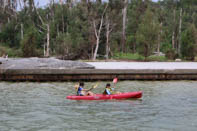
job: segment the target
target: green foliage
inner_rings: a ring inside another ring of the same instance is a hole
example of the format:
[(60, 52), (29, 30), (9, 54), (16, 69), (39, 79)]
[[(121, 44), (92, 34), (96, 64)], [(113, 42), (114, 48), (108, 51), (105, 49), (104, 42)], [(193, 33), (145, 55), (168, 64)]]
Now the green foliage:
[(178, 56), (175, 50), (176, 49), (169, 48), (166, 52), (166, 56), (168, 59), (173, 60), (177, 58)]
[(191, 24), (193, 25), (189, 25), (189, 28), (185, 31), (183, 32), (182, 37), (182, 44), (181, 48), (182, 46), (181, 50), (183, 57), (184, 57), (189, 60), (194, 60), (194, 59), (197, 54), (196, 51), (197, 53), (197, 30), (195, 26), (196, 25)]
[[(4, 46), (0, 46), (0, 57), (3, 56), (8, 55), (10, 57), (16, 57), (21, 55), (21, 51), (19, 49), (11, 48)], [(4, 45), (3, 43), (2, 45)]]
[[(118, 53), (122, 50), (120, 49), (122, 36), (122, 10), (124, 6), (123, 1), (117, 0), (109, 0), (108, 7), (103, 18), (104, 18), (100, 39), (100, 44), (98, 53), (105, 56), (106, 48), (106, 39), (107, 23), (111, 23), (109, 29), (111, 31), (109, 36), (110, 56), (116, 56), (113, 58), (122, 59), (144, 60), (144, 56), (148, 60), (153, 60), (162, 61), (166, 59), (162, 57), (150, 56), (152, 52), (156, 52), (157, 44), (160, 43), (160, 51), (165, 53), (167, 59), (173, 59), (177, 58), (178, 47), (179, 43), (182, 43), (181, 54), (184, 59), (193, 59), (196, 55), (196, 31), (195, 26), (197, 26), (197, 4), (196, 0), (162, 0), (156, 3), (149, 0), (132, 0), (128, 2), (126, 32), (126, 50), (127, 54)], [(97, 30), (99, 27), (102, 14), (107, 2), (101, 2), (100, 0), (94, 1), (76, 1), (74, 4), (73, 1), (66, 1), (61, 5), (58, 3), (52, 3), (43, 8), (34, 9), (33, 4), (33, 0), (28, 0), (26, 7), (16, 13), (9, 7), (4, 9), (3, 5), (0, 5), (0, 42), (1, 44), (0, 51), (10, 55), (8, 56), (24, 56), (26, 57), (43, 55), (43, 47), (47, 40), (47, 31), (46, 24), (50, 24), (50, 52), (52, 55), (65, 56), (69, 56), (68, 59), (74, 58), (77, 59), (86, 59), (90, 58), (95, 48), (96, 39), (93, 21), (95, 22)], [(183, 9), (181, 31), (179, 33), (180, 13), (180, 9)], [(24, 39), (21, 41), (21, 31), (24, 32)], [(172, 48), (172, 43), (173, 39), (175, 44)], [(22, 30), (21, 25), (23, 25), (23, 30)]]
[(7, 24), (3, 27), (2, 32), (0, 32), (0, 42), (4, 43), (6, 47), (7, 46), (13, 48), (19, 47), (20, 46), (19, 43), (19, 38), (20, 40), (18, 33), (19, 32), (18, 27), (16, 21), (13, 21)]
[(139, 26), (136, 36), (138, 47), (137, 49), (139, 53), (145, 57), (148, 57), (153, 51), (158, 38), (158, 27), (157, 20), (154, 20), (154, 18), (153, 14), (150, 9), (147, 9), (147, 10), (144, 16), (143, 17), (142, 21)]
[(61, 34), (57, 37), (56, 41), (58, 44), (55, 49), (56, 49), (56, 54), (59, 55), (68, 55), (71, 51), (72, 43), (72, 39), (70, 35), (68, 34)]
[(39, 34), (34, 26), (32, 26), (28, 28), (25, 33), (24, 38), (21, 42), (21, 46), (22, 54), (23, 57), (32, 57), (39, 56), (38, 50), (37, 46), (38, 46), (37, 44), (39, 40), (38, 37), (39, 39)]
[(55, 42), (59, 44), (55, 47), (55, 51), (57, 55), (66, 56), (69, 58), (69, 57), (73, 59), (74, 56), (75, 58), (77, 54), (81, 52), (82, 49), (81, 48), (82, 46), (80, 45), (84, 45), (84, 41), (83, 38), (78, 35), (78, 37), (76, 34), (72, 36), (72, 34), (68, 34), (69, 33), (65, 34), (60, 34), (57, 38), (56, 40), (58, 40)]
[(170, 49), (171, 51), (172, 47), (171, 43), (165, 42), (167, 43), (162, 43), (161, 50), (162, 52), (167, 53)]

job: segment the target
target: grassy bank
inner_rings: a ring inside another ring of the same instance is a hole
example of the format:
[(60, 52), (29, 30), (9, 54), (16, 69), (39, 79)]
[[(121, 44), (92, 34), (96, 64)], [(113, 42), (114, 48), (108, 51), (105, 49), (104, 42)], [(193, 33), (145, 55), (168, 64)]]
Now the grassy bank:
[[(117, 53), (111, 58), (118, 60), (129, 60), (133, 61), (131, 60), (136, 61), (145, 61), (145, 57), (137, 53), (134, 54), (130, 53)], [(164, 56), (160, 56), (153, 55), (149, 56), (146, 60), (147, 61), (162, 61), (160, 62), (164, 61), (168, 61), (168, 59)]]

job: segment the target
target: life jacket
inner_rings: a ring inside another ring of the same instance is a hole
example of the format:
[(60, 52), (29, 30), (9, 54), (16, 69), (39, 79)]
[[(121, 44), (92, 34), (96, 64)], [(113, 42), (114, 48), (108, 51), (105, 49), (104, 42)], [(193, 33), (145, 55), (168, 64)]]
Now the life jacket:
[(83, 94), (81, 92), (83, 89), (80, 85), (77, 90), (77, 95), (79, 96), (83, 96)]
[(112, 93), (112, 89), (110, 88), (105, 88), (105, 91), (102, 93), (106, 95), (111, 95)]

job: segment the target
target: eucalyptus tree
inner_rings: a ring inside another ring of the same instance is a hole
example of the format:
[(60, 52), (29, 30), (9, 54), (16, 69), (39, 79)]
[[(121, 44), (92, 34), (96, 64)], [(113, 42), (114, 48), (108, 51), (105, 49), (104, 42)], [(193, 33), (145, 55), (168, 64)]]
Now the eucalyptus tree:
[(147, 4), (149, 3), (146, 3), (142, 0), (131, 0), (133, 1), (129, 2), (128, 9), (128, 20), (126, 33), (127, 35), (127, 43), (128, 49), (126, 50), (133, 52), (131, 53), (135, 53), (137, 52), (136, 50), (137, 46), (136, 41), (136, 34), (138, 30), (140, 22), (141, 22), (142, 16), (144, 16), (144, 14), (146, 10), (148, 5)]
[(127, 14), (128, 4), (128, 0), (123, 0), (123, 6), (124, 4), (122, 11), (122, 52), (125, 52), (126, 36), (126, 26), (127, 22), (126, 24), (127, 18)]
[(17, 10), (17, 1), (15, 0), (9, 1), (11, 0), (0, 0), (0, 43), (8, 47), (18, 47), (19, 43), (17, 32), (18, 32), (17, 13), (16, 8)]
[(147, 8), (147, 9), (143, 17), (138, 29), (136, 36), (138, 46), (137, 48), (138, 52), (147, 58), (152, 52), (153, 51), (155, 50), (155, 46), (158, 40), (158, 31), (159, 33), (158, 25), (158, 21), (156, 17), (154, 15), (150, 8)]
[(113, 39), (112, 35), (115, 33), (119, 33), (120, 35), (120, 30), (122, 26), (120, 24), (120, 20), (122, 17), (122, 13), (121, 13), (123, 5), (121, 1), (117, 0), (109, 0), (109, 5), (106, 12), (104, 25), (105, 27), (105, 36), (106, 40), (105, 49), (105, 55), (106, 59), (109, 59), (109, 55), (112, 54), (111, 46), (114, 46), (110, 44), (113, 44), (113, 40), (111, 39)]
[(182, 41), (181, 52), (183, 57), (189, 60), (194, 60), (196, 55), (197, 55), (197, 29), (194, 24), (189, 24), (187, 29), (183, 32), (182, 37)]
[(90, 12), (91, 12), (90, 14), (91, 24), (93, 28), (93, 30), (92, 30), (94, 33), (96, 39), (95, 44), (94, 53), (92, 59), (95, 60), (96, 60), (97, 55), (99, 47), (101, 34), (102, 28), (103, 30), (104, 18), (105, 14), (108, 7), (108, 2), (103, 4), (102, 3), (100, 0), (98, 0), (94, 3), (92, 3)]

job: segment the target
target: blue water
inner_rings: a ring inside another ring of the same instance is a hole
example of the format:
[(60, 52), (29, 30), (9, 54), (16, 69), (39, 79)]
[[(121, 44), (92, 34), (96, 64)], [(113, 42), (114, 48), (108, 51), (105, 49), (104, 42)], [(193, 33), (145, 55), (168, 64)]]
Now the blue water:
[[(135, 91), (143, 91), (143, 98), (138, 100), (118, 100), (96, 101), (74, 101), (65, 99), (66, 96), (74, 93), (75, 89), (73, 88), (76, 83), (69, 82), (55, 83), (32, 83), (30, 82), (20, 83), (0, 82), (0, 131), (72, 131), (85, 130), (94, 131), (92, 130), (101, 131), (125, 131), (129, 130), (136, 131), (197, 131), (197, 81), (123, 81), (116, 84), (116, 89), (122, 92)], [(106, 82), (99, 82), (99, 86), (93, 90), (96, 93), (102, 93)], [(86, 87), (88, 88), (97, 83), (91, 83), (87, 82)]]

